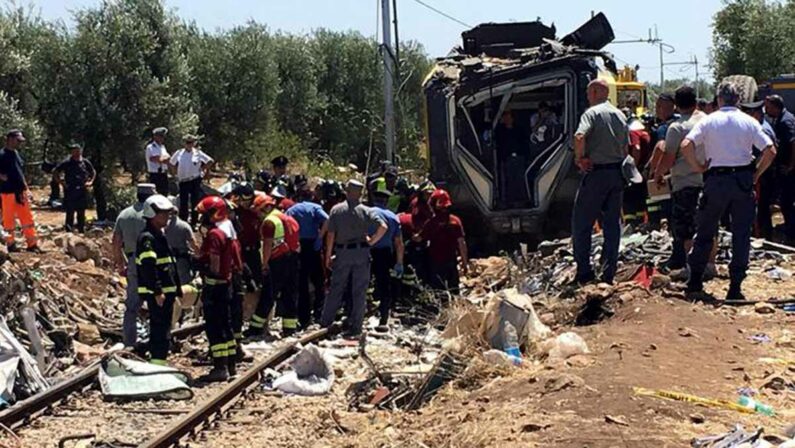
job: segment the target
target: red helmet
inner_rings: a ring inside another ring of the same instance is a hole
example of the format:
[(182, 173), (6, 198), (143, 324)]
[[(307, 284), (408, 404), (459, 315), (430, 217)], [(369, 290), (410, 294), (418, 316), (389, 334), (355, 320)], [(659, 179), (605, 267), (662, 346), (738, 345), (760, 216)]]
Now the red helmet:
[(448, 208), (452, 205), (452, 201), (449, 194), (446, 190), (442, 189), (435, 189), (431, 195), (429, 202), (432, 207), (441, 208)]
[(200, 214), (205, 216), (212, 223), (216, 223), (227, 219), (229, 215), (229, 208), (226, 201), (219, 196), (208, 196), (201, 200), (195, 210)]
[(257, 192), (255, 193), (251, 208), (258, 212), (262, 212), (266, 207), (270, 206), (274, 207), (276, 206), (276, 202), (274, 198), (268, 195), (263, 192)]

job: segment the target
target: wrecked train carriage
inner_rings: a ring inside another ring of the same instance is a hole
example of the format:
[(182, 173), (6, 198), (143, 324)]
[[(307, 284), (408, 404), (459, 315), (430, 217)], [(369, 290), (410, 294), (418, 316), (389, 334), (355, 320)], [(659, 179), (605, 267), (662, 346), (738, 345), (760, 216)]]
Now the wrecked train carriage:
[[(457, 213), (464, 218), (470, 239), (476, 250), (486, 251), (520, 242), (534, 243), (548, 237), (556, 237), (570, 229), (571, 210), (579, 179), (573, 163), (573, 136), (580, 116), (588, 106), (586, 95), (587, 84), (598, 76), (613, 80), (617, 70), (610, 54), (600, 50), (615, 38), (606, 16), (600, 13), (574, 32), (559, 40), (555, 40), (555, 29), (538, 22), (481, 25), (462, 34), (463, 47), (440, 59), (424, 84), (431, 179), (449, 189), (454, 198)], [(611, 83), (611, 97), (615, 97), (615, 83)]]

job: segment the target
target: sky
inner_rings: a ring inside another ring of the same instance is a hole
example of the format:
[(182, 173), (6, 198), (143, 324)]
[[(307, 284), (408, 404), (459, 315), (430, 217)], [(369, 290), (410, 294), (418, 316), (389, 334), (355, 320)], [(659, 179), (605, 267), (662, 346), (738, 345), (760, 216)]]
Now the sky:
[[(487, 0), (483, 1), (461, 0), (397, 0), (400, 40), (418, 40), (432, 57), (442, 56), (460, 41), (460, 33), (468, 28), (423, 6), (418, 1), (428, 4), (468, 25), (475, 25), (486, 22), (529, 21), (539, 18), (545, 23), (555, 23), (559, 36), (567, 34), (589, 19), (593, 10), (604, 12), (612, 24), (617, 40), (629, 40), (648, 37), (650, 29), (656, 27), (660, 38), (675, 49), (674, 53), (665, 55), (665, 63), (685, 62), (698, 58), (700, 77), (711, 80), (708, 55), (711, 44), (711, 24), (713, 15), (721, 8), (722, 0), (685, 0), (649, 1), (603, 0), (599, 2), (578, 0)], [(356, 30), (367, 36), (374, 36), (380, 21), (377, 8), (380, 0), (164, 0), (183, 19), (192, 20), (206, 30), (226, 29), (253, 20), (267, 25), (270, 29), (302, 34), (321, 27), (337, 30)], [(660, 82), (659, 48), (645, 43), (611, 44), (606, 48), (616, 56), (618, 64), (640, 65), (639, 76), (643, 81)], [(63, 19), (67, 24), (71, 23), (72, 11), (100, 4), (101, 0), (28, 0), (45, 19)], [(693, 80), (695, 73), (693, 65), (665, 66), (664, 75), (666, 79), (687, 77)]]

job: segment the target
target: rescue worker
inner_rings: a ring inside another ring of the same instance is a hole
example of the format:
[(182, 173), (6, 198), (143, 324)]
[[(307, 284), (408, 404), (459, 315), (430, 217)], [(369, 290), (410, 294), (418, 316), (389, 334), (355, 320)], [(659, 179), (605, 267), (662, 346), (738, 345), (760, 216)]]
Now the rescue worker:
[(330, 180), (324, 180), (319, 185), (319, 195), (321, 199), (321, 204), (324, 211), (328, 214), (334, 206), (345, 200), (345, 195), (342, 187), (338, 181)]
[[(670, 126), (676, 119), (675, 99), (673, 94), (665, 92), (661, 94), (656, 103), (656, 115), (659, 123), (654, 133), (654, 138), (652, 154), (649, 163), (649, 179), (656, 179), (658, 170), (659, 163), (665, 153), (665, 142), (667, 133)], [(652, 200), (652, 198), (648, 198), (646, 203), (649, 222), (655, 228), (659, 228), (662, 220), (670, 218), (671, 203), (671, 199), (657, 200)]]
[[(773, 229), (771, 208), (776, 198), (777, 185), (776, 184), (776, 169), (768, 169), (761, 177), (758, 184), (756, 228), (760, 237), (768, 239), (772, 238), (773, 234)], [(776, 147), (778, 155), (777, 137), (775, 131), (768, 121), (764, 118), (764, 101), (758, 101), (754, 102), (746, 103), (740, 105), (740, 109), (745, 113), (757, 120), (762, 126), (763, 130), (771, 139)], [(757, 158), (761, 155), (761, 148), (753, 148), (754, 157)]]
[(157, 127), (152, 132), (152, 139), (146, 147), (145, 153), (149, 182), (155, 185), (157, 193), (163, 195), (168, 195), (168, 165), (170, 158), (165, 146), (165, 138), (169, 130), (164, 127)]
[(780, 205), (784, 219), (786, 239), (788, 244), (795, 243), (795, 115), (786, 109), (782, 97), (778, 95), (771, 95), (766, 98), (765, 105), (765, 110), (770, 118), (778, 141), (778, 150), (775, 162), (776, 176), (775, 183), (780, 187)]
[(454, 294), (458, 293), (459, 287), (458, 256), (461, 257), (462, 273), (467, 274), (469, 262), (464, 230), (460, 218), (450, 213), (449, 209), (452, 205), (452, 201), (448, 192), (442, 189), (437, 189), (432, 194), (429, 202), (434, 211), (434, 215), (424, 226), (421, 231), (421, 238), (428, 242), (428, 254), (430, 270), (430, 280), (429, 284), (433, 289), (449, 291)]
[(598, 79), (588, 83), (587, 94), (590, 106), (582, 115), (579, 126), (575, 134), (575, 162), (583, 176), (575, 200), (572, 223), (572, 233), (574, 256), (577, 266), (576, 282), (581, 284), (593, 281), (595, 276), (590, 260), (593, 228), (597, 219), (601, 218), (604, 236), (604, 244), (602, 254), (604, 268), (601, 280), (611, 284), (617, 271), (618, 252), (620, 241), (620, 214), (625, 181), (622, 172), (622, 163), (627, 154), (628, 130), (624, 115), (608, 101), (609, 89), (605, 81)]
[(397, 168), (391, 165), (385, 168), (383, 176), (378, 177), (370, 184), (369, 189), (372, 190), (370, 197), (371, 202), (375, 202), (373, 195), (376, 191), (389, 191), (390, 195), (387, 199), (387, 208), (394, 213), (397, 213), (401, 205), (402, 199), (401, 195), (396, 192), (396, 189), (399, 177)]
[(417, 284), (417, 282), (411, 282), (412, 269), (418, 281), (429, 284), (431, 279), (427, 248), (427, 241), (422, 239), (421, 232), (425, 225), (433, 216), (434, 212), (429, 203), (430, 198), (435, 189), (435, 185), (427, 179), (419, 186), (418, 193), (410, 202), (408, 213), (401, 220), (401, 225), (404, 231), (411, 231), (409, 236), (405, 239), (406, 245), (406, 257), (408, 266), (412, 268), (405, 273), (403, 280), (404, 285), (408, 283)]
[[(366, 304), (366, 292), (370, 278), (370, 248), (382, 238), (387, 231), (387, 226), (383, 219), (371, 209), (360, 202), (364, 187), (361, 182), (351, 179), (346, 184), (346, 200), (333, 208), (329, 216), (326, 244), (325, 263), (328, 269), (332, 271), (330, 292), (325, 301), (320, 326), (329, 327), (334, 322), (350, 280), (352, 303), (350, 316), (348, 316), (346, 336), (357, 337), (361, 334)], [(377, 229), (374, 234), (368, 235), (369, 225), (376, 225)], [(336, 257), (332, 264), (332, 257), (335, 253)]]
[(174, 153), (169, 163), (177, 169), (176, 175), (179, 187), (179, 217), (184, 221), (188, 221), (190, 215), (190, 224), (196, 227), (197, 221), (196, 207), (203, 196), (202, 181), (208, 174), (214, 163), (213, 159), (197, 147), (197, 137), (187, 134), (184, 138), (184, 147)]
[(260, 287), (262, 267), (260, 233), (260, 227), (261, 221), (258, 213), (253, 208), (253, 203), (255, 192), (254, 186), (246, 181), (237, 185), (233, 191), (234, 201), (236, 205), (235, 214), (239, 225), (238, 240), (241, 246), (242, 256), (244, 267), (244, 283), (250, 293)]
[(276, 202), (276, 206), (279, 211), (285, 212), (295, 205), (294, 201), (288, 197), (289, 195), (286, 182), (283, 180), (279, 180), (272, 190), (271, 189), (270, 195)]
[[(688, 134), (681, 144), (683, 154), (693, 171), (705, 173), (704, 187), (697, 219), (697, 230), (692, 250), (688, 259), (690, 275), (687, 285), (687, 292), (693, 294), (703, 293), (703, 276), (722, 215), (728, 210), (731, 218), (732, 244), (732, 259), (729, 267), (731, 283), (725, 300), (730, 301), (744, 300), (741, 287), (748, 265), (750, 249), (751, 230), (754, 218), (754, 186), (764, 172), (772, 163), (776, 155), (775, 147), (758, 122), (737, 109), (740, 94), (734, 83), (724, 82), (718, 88), (718, 98), (720, 109), (700, 121)], [(705, 149), (705, 162), (699, 162), (695, 148), (702, 145)], [(754, 165), (752, 150), (754, 146), (762, 149), (760, 160)]]
[[(682, 86), (675, 91), (676, 106), (681, 116), (669, 126), (664, 144), (664, 154), (657, 168), (655, 181), (662, 185), (665, 181), (664, 176), (670, 171), (671, 175), (670, 180), (672, 195), (671, 229), (673, 237), (672, 255), (665, 265), (668, 272), (685, 268), (687, 263), (687, 255), (692, 247), (692, 241), (695, 234), (698, 203), (703, 187), (702, 173), (691, 170), (680, 149), (683, 138), (707, 115), (697, 110), (695, 90), (688, 86)], [(697, 158), (703, 164), (704, 150), (700, 145), (697, 149)]]
[(42, 253), (38, 246), (34, 220), (31, 208), (31, 195), (24, 174), (24, 162), (19, 152), (20, 147), (26, 140), (21, 130), (14, 129), (7, 132), (4, 147), (0, 152), (0, 197), (2, 204), (3, 227), (6, 234), (6, 244), (9, 252), (18, 252), (14, 234), (17, 219), (19, 221), (22, 232), (26, 240), (28, 252)]
[(233, 242), (223, 228), (228, 223), (229, 211), (226, 201), (218, 196), (209, 196), (199, 202), (197, 210), (201, 217), (201, 226), (205, 233), (198, 257), (198, 263), (201, 267), (203, 282), (202, 298), (206, 332), (214, 365), (209, 373), (201, 379), (207, 382), (221, 382), (236, 374), (237, 345), (231, 325), (230, 308), (232, 297), (232, 275), (239, 255), (235, 253)]
[(126, 276), (127, 284), (126, 291), (125, 310), (123, 320), (123, 342), (126, 347), (135, 347), (137, 340), (137, 319), (141, 304), (141, 299), (138, 293), (138, 273), (135, 254), (137, 245), (138, 237), (146, 227), (146, 221), (143, 216), (144, 204), (149, 197), (155, 194), (155, 184), (142, 183), (137, 185), (137, 203), (123, 210), (118, 216), (115, 223), (112, 242), (113, 248), (113, 261), (119, 275)]
[(259, 214), (262, 221), (260, 230), (262, 249), (262, 287), (260, 299), (255, 312), (251, 319), (249, 328), (245, 334), (248, 338), (262, 336), (266, 328), (271, 310), (278, 299), (280, 306), (279, 310), (282, 318), (282, 337), (288, 337), (298, 330), (297, 307), (298, 277), (298, 254), (300, 250), (299, 233), (299, 225), (294, 219), (278, 210), (274, 198), (263, 194), (259, 194), (254, 197), (253, 207)]
[[(387, 189), (385, 183), (379, 183), (377, 179), (373, 191), (374, 204), (372, 210), (387, 224), (387, 231), (381, 239), (372, 245), (370, 251), (372, 262), (372, 273), (374, 280), (374, 288), (373, 297), (379, 301), (379, 331), (388, 331), (388, 321), (392, 305), (399, 295), (399, 280), (404, 272), (404, 247), (399, 218), (388, 207), (388, 201), (393, 195), (391, 191)], [(368, 233), (371, 237), (375, 235), (379, 227), (371, 223)]]
[[(622, 112), (628, 117), (628, 125), (630, 140), (630, 153), (637, 167), (645, 166), (649, 161), (652, 151), (651, 138), (642, 121), (635, 116), (628, 109)], [(629, 224), (640, 225), (645, 223), (647, 218), (647, 205), (648, 191), (646, 182), (633, 184), (626, 188), (624, 195), (623, 210), (623, 215), (625, 223)]]
[[(328, 215), (319, 204), (312, 201), (312, 191), (308, 188), (308, 184), (304, 184), (298, 191), (298, 203), (289, 209), (286, 214), (296, 220), (299, 226), (300, 248), (300, 262), (298, 286), (298, 317), (302, 328), (307, 328), (312, 322), (312, 318), (319, 322), (325, 297), (322, 246), (326, 230)], [(310, 297), (310, 282), (313, 288), (314, 296), (312, 301)]]
[(69, 146), (71, 153), (70, 157), (63, 161), (55, 168), (54, 172), (60, 184), (64, 185), (65, 230), (71, 232), (74, 228), (76, 214), (78, 233), (84, 233), (86, 221), (86, 209), (88, 205), (88, 190), (93, 185), (96, 175), (93, 165), (82, 156), (83, 152), (82, 147), (75, 143)]
[(168, 245), (164, 232), (174, 206), (164, 195), (153, 195), (145, 200), (142, 214), (146, 221), (146, 227), (138, 237), (135, 251), (138, 279), (138, 293), (142, 301), (146, 301), (149, 314), (150, 334), (149, 341), (150, 363), (160, 365), (166, 365), (170, 342), (170, 331), (175, 298), (182, 293), (174, 257)]
[(174, 212), (165, 229), (165, 235), (176, 261), (178, 277), (181, 285), (186, 285), (192, 282), (193, 277), (191, 273), (191, 261), (193, 254), (197, 253), (197, 248), (193, 230), (190, 225), (179, 217), (175, 206)]

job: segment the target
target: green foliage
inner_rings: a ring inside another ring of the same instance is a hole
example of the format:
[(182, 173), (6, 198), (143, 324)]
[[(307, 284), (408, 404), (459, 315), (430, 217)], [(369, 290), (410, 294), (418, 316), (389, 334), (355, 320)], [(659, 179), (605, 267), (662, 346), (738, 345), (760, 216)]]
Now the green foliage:
[[(0, 13), (0, 128), (21, 127), (29, 137), (24, 152), (28, 161), (57, 160), (65, 155), (67, 142), (79, 141), (99, 172), (95, 195), (100, 220), (116, 207), (117, 193), (110, 178), (119, 164), (137, 176), (144, 168), (143, 150), (154, 127), (167, 126), (170, 131), (165, 145), (172, 151), (181, 147), (184, 133), (203, 134), (203, 148), (221, 162), (241, 160), (251, 169), (263, 168), (274, 155), (285, 154), (310, 174), (329, 175), (340, 165), (375, 166), (383, 157), (383, 66), (377, 41), (355, 32), (339, 32), (320, 29), (306, 35), (272, 34), (264, 25), (250, 22), (230, 30), (209, 33), (183, 21), (165, 8), (162, 0), (104, 0), (96, 6), (74, 11), (75, 27), (44, 20), (19, 8)], [(431, 64), (419, 43), (401, 43), (396, 105), (398, 128), (398, 159), (403, 166), (416, 163), (422, 131), (422, 81)]]
[(692, 80), (684, 78), (679, 79), (665, 79), (665, 88), (661, 89), (659, 84), (649, 83), (647, 85), (650, 107), (652, 108), (658, 96), (664, 92), (673, 92), (682, 85), (689, 85), (697, 89), (699, 97), (704, 98), (711, 101), (715, 93), (715, 87), (713, 84), (700, 79), (696, 85)]
[(749, 75), (760, 81), (764, 81), (779, 74), (792, 72), (795, 65), (795, 42), (792, 38), (795, 33), (795, 0), (789, 0), (785, 2), (764, 0), (725, 0), (724, 8), (715, 15), (713, 26), (713, 47), (711, 55), (715, 78), (720, 79), (728, 75), (739, 74)]

